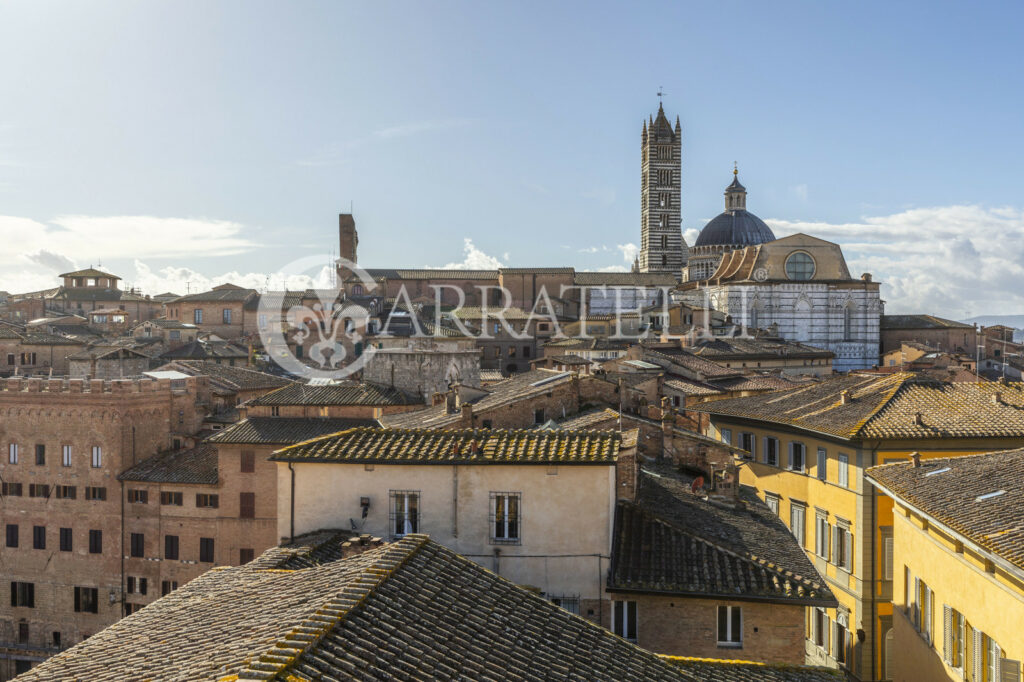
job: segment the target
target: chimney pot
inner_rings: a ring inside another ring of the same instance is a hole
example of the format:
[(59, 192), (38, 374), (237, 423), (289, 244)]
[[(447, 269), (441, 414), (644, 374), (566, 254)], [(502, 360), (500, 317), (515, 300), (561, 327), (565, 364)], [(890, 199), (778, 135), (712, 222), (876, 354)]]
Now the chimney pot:
[(999, 390), (992, 395), (992, 405), (998, 405), (1002, 404), (1002, 394)]
[(915, 425), (919, 426), (923, 426), (924, 424), (923, 416), (921, 412), (915, 413), (914, 421)]
[(919, 452), (913, 452), (909, 457), (915, 468), (919, 468), (921, 465), (921, 456)]

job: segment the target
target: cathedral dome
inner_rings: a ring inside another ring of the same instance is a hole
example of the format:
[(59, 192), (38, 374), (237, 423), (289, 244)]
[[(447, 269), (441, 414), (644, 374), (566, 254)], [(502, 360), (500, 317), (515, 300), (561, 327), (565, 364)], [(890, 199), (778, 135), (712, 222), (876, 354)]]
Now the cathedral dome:
[(712, 220), (703, 228), (694, 245), (699, 246), (728, 245), (748, 246), (775, 240), (775, 236), (767, 224), (755, 215), (745, 210), (733, 210), (724, 212)]
[(695, 247), (708, 246), (734, 246), (741, 247), (759, 244), (777, 239), (771, 229), (759, 218), (746, 210), (746, 190), (738, 180), (738, 170), (734, 169), (734, 179), (725, 191), (725, 211), (713, 219), (703, 228), (694, 245)]

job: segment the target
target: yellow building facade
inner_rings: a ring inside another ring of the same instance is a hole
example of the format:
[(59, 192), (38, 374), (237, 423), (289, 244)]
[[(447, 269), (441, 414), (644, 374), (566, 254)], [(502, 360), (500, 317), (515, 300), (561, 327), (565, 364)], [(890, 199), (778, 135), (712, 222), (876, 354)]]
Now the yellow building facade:
[(909, 463), (871, 468), (867, 479), (894, 502), (894, 535), (893, 628), (885, 643), (893, 681), (939, 680), (983, 682), (1020, 682), (1024, 647), (1024, 560), (1019, 552), (1024, 545), (1024, 535), (1018, 523), (1024, 497), (1019, 485), (1024, 477), (1024, 451), (1005, 452), (950, 459), (919, 460), (919, 466)]
[(953, 457), (1018, 446), (1024, 437), (1024, 393), (1020, 385), (946, 384), (899, 373), (886, 377), (848, 376), (801, 388), (693, 406), (709, 415), (709, 435), (726, 440), (750, 453), (740, 470), (741, 483), (752, 486), (791, 529), (839, 601), (837, 609), (807, 609), (807, 662), (844, 668), (858, 680), (892, 680), (893, 671), (887, 668), (885, 643), (894, 626), (893, 597), (897, 584), (892, 500), (876, 491), (863, 475), (872, 466), (902, 461), (916, 451), (923, 459)]

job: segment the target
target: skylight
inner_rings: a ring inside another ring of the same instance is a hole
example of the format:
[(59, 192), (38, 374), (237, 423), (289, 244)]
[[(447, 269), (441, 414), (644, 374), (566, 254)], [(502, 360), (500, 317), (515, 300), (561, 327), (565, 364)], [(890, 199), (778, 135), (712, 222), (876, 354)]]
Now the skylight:
[(931, 471), (925, 473), (925, 476), (931, 476), (950, 471), (951, 467), (944, 467), (939, 469)]
[(975, 501), (980, 502), (1003, 495), (1007, 491), (1003, 490), (999, 490), (994, 492), (989, 493), (978, 496)]

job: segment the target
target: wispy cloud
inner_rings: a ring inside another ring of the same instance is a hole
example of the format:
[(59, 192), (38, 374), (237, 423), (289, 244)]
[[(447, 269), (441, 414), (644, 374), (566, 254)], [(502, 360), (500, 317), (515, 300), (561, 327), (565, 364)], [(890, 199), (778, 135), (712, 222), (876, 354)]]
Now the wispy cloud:
[(853, 275), (868, 271), (882, 284), (882, 296), (887, 302), (887, 311), (932, 313), (947, 317), (961, 318), (976, 314), (1024, 312), (1024, 210), (1010, 207), (984, 207), (973, 205), (950, 206), (913, 209), (889, 215), (866, 217), (857, 222), (837, 223), (766, 220), (778, 237), (801, 232), (841, 244)]

